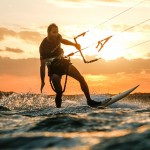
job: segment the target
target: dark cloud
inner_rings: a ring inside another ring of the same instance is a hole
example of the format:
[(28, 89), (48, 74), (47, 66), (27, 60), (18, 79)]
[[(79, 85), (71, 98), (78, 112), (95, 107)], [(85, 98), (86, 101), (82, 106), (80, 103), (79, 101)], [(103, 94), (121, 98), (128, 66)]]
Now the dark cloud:
[(39, 43), (43, 38), (43, 34), (42, 36), (39, 32), (29, 31), (24, 30), (24, 31), (17, 32), (3, 27), (0, 27), (0, 41), (4, 40), (6, 36), (7, 37), (10, 36), (12, 37), (19, 38), (25, 41), (26, 42), (35, 43)]
[[(148, 73), (150, 73), (150, 59), (138, 59), (128, 60), (124, 58), (119, 58), (119, 59), (108, 61), (102, 60), (102, 59), (96, 62), (89, 64), (84, 64), (83, 61), (82, 61), (78, 59), (72, 60), (73, 64), (75, 64), (76, 67), (77, 65), (80, 71), (84, 74), (92, 74), (96, 75), (101, 74), (114, 74), (122, 72), (129, 73), (139, 73), (144, 70), (145, 71)], [(88, 60), (90, 60), (89, 58)]]
[(39, 75), (39, 60), (37, 59), (32, 58), (28, 59), (12, 59), (4, 57), (0, 57), (0, 75), (9, 75), (24, 76), (30, 76)]
[[(72, 61), (73, 65), (77, 67), (82, 74), (89, 74), (96, 75), (105, 74), (103, 75), (110, 74), (115, 74), (124, 72), (126, 74), (133, 73), (139, 73), (143, 72), (150, 73), (150, 59), (140, 59), (128, 60), (123, 58), (119, 58), (119, 59), (110, 61), (100, 60), (97, 62), (89, 64), (84, 64), (82, 60), (76, 59), (72, 59)], [(34, 58), (26, 59), (13, 59), (0, 57), (0, 75), (9, 74), (9, 75), (28, 76), (35, 76), (39, 75), (39, 71), (40, 63), (39, 59)]]
[(24, 51), (20, 49), (16, 48), (12, 48), (6, 47), (5, 50), (0, 49), (0, 52), (4, 52), (4, 51), (16, 53), (23, 53)]

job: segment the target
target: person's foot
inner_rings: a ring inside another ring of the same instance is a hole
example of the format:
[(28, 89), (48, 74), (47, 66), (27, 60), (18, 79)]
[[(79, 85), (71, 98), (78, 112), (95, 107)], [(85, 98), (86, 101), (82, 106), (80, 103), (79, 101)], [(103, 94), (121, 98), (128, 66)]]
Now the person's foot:
[(103, 99), (103, 100), (98, 102), (93, 100), (88, 100), (87, 103), (89, 106), (94, 107), (104, 106), (104, 104), (105, 104), (111, 100), (111, 98), (106, 98), (108, 99)]
[(56, 94), (55, 101), (56, 106), (57, 108), (61, 108), (62, 98), (62, 94)]
[(87, 103), (90, 107), (97, 107), (102, 105), (102, 102), (97, 102), (93, 100), (88, 100)]

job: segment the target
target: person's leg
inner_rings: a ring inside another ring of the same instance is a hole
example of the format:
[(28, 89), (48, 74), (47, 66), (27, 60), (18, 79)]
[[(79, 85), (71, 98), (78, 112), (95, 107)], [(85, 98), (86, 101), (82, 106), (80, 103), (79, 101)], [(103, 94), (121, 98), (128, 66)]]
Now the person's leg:
[(79, 81), (80, 85), (81, 88), (85, 95), (87, 100), (91, 100), (88, 86), (84, 78), (80, 73), (73, 65), (69, 65), (68, 71), (68, 75), (72, 77), (78, 81)]
[(95, 107), (102, 104), (100, 103), (102, 102), (97, 102), (91, 99), (88, 86), (84, 78), (80, 73), (73, 65), (69, 65), (68, 71), (68, 75), (72, 77), (78, 81), (79, 81), (81, 88), (85, 95), (87, 100), (87, 104), (93, 107)]
[(50, 83), (52, 80), (52, 84), (55, 90), (56, 94), (55, 101), (57, 109), (58, 108), (62, 107), (61, 106), (62, 100), (62, 91), (61, 80), (61, 76), (60, 76), (56, 74), (52, 74), (50, 78)]

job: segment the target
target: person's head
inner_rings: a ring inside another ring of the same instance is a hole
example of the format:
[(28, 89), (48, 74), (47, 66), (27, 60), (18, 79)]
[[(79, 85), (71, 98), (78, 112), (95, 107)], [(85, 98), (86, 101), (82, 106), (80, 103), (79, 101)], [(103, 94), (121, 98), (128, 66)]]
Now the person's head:
[(55, 24), (53, 23), (49, 25), (47, 29), (48, 36), (54, 38), (58, 36), (58, 26)]

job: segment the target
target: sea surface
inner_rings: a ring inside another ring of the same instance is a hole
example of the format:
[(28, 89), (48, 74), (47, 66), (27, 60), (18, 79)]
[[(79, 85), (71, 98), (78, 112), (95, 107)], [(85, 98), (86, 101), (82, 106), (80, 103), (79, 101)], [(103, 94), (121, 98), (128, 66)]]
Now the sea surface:
[[(150, 150), (150, 94), (138, 93), (132, 94), (128, 96), (120, 101), (106, 108), (92, 108), (87, 106), (85, 97), (82, 95), (77, 95), (63, 96), (62, 108), (56, 108), (54, 100), (55, 96), (50, 96), (42, 94), (22, 93), (4, 92), (0, 92), (0, 149), (3, 150), (15, 149), (24, 150), (35, 149), (42, 150), (46, 150), (50, 149), (55, 150)], [(104, 95), (97, 94), (92, 96), (93, 99), (98, 99)]]

